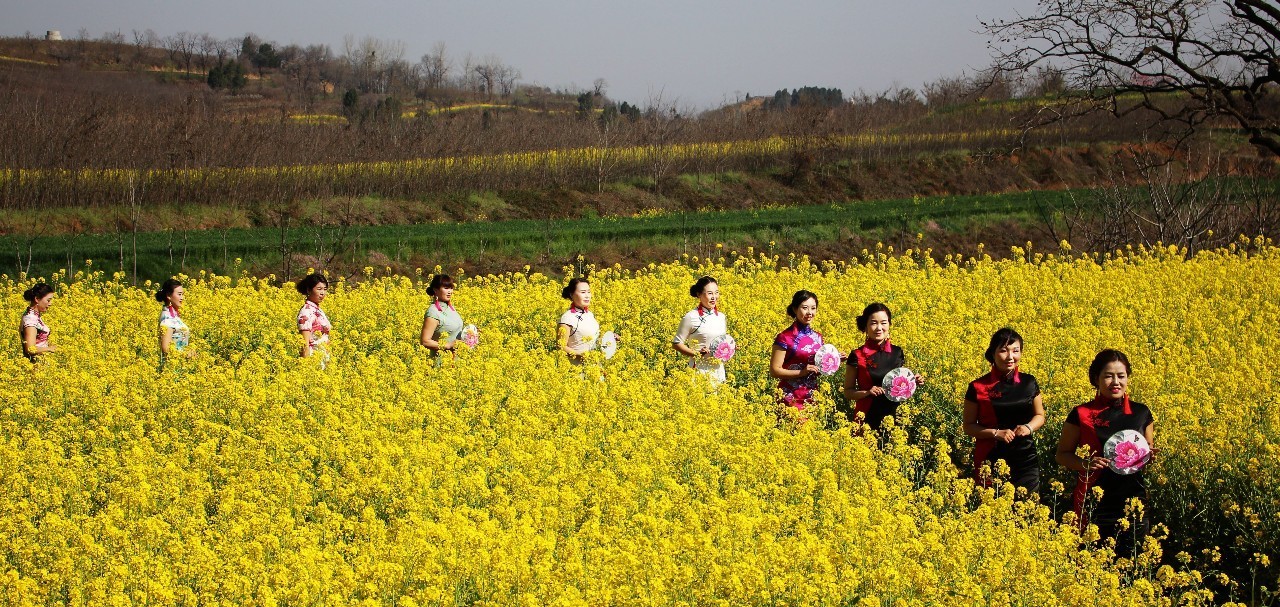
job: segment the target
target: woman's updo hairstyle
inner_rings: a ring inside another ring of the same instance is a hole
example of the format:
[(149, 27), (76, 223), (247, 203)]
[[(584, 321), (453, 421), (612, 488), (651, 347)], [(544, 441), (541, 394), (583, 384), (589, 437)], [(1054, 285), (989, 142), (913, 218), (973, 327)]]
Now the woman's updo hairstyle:
[(865, 307), (861, 315), (856, 317), (856, 325), (858, 330), (865, 332), (870, 318), (874, 314), (880, 312), (885, 312), (891, 324), (892, 322), (892, 313), (889, 307), (882, 303), (877, 302), (869, 304)]
[(996, 331), (992, 336), (990, 340), (989, 345), (984, 354), (985, 359), (990, 363), (994, 364), (994, 359), (995, 353), (1004, 347), (1023, 343), (1023, 337), (1015, 330), (1007, 326)]
[(155, 298), (158, 302), (165, 303), (177, 287), (183, 286), (181, 282), (175, 279), (171, 278), (163, 282), (161, 286), (155, 295)]
[(296, 284), (297, 291), (305, 296), (309, 296), (311, 291), (319, 284), (329, 285), (327, 279), (321, 274), (317, 272), (305, 277)]
[(712, 276), (704, 276), (700, 278), (690, 287), (689, 292), (690, 296), (695, 297), (700, 297), (708, 285), (713, 284), (717, 284), (717, 282)]
[(1088, 373), (1090, 384), (1096, 386), (1099, 378), (1107, 365), (1113, 362), (1121, 362), (1125, 368), (1126, 374), (1131, 375), (1131, 366), (1127, 357), (1123, 352), (1113, 349), (1104, 349), (1096, 355), (1089, 367)]
[(32, 304), (49, 294), (54, 292), (54, 289), (46, 283), (42, 282), (36, 284), (24, 291), (23, 296), (26, 301)]
[(796, 310), (808, 300), (813, 299), (816, 305), (818, 302), (818, 297), (815, 293), (803, 289), (796, 292), (793, 296), (791, 302), (786, 309), (787, 315), (796, 319)]
[(574, 278), (569, 281), (568, 285), (563, 288), (561, 292), (562, 298), (571, 300), (574, 292), (575, 292), (578, 285), (585, 283), (589, 284), (587, 278)]
[(438, 298), (439, 296), (439, 290), (443, 288), (455, 288), (455, 283), (451, 276), (444, 274), (436, 274), (433, 277), (427, 289), (428, 294)]

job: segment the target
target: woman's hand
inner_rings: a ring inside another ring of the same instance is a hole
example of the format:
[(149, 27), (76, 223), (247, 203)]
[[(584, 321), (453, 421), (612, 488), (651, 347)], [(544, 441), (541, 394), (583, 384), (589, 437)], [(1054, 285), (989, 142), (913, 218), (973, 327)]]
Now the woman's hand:
[(993, 430), (995, 440), (1005, 443), (1009, 443), (1013, 441), (1015, 437), (1015, 433), (1013, 430), (999, 429)]
[(811, 364), (807, 364), (804, 368), (805, 374), (810, 376), (820, 374), (821, 370), (817, 365)]
[(1027, 424), (1019, 424), (1014, 430), (1014, 435), (1017, 437), (1021, 437), (1030, 436), (1032, 432)]
[(875, 397), (883, 396), (886, 392), (882, 386), (876, 385), (867, 390), (868, 395)]
[(1095, 455), (1086, 460), (1082, 460), (1082, 465), (1086, 471), (1095, 471), (1100, 470), (1109, 466), (1109, 461), (1107, 458)]

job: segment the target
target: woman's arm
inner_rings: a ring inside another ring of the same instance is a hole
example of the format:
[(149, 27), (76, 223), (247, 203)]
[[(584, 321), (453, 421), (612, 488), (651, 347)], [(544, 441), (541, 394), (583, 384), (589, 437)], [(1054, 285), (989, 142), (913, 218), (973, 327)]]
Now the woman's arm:
[(571, 356), (581, 356), (585, 351), (574, 350), (568, 346), (568, 342), (571, 331), (571, 327), (566, 324), (559, 324), (557, 330), (557, 339), (560, 349), (565, 353)]
[(37, 341), (38, 332), (36, 327), (31, 326), (27, 326), (23, 328), (23, 337), (22, 342), (24, 355), (29, 356), (39, 355), (48, 352), (54, 351), (54, 346), (50, 345), (40, 345)]
[(850, 365), (845, 365), (845, 369), (844, 380), (842, 389), (842, 393), (845, 398), (850, 401), (860, 400), (855, 397), (861, 392), (857, 390), (857, 367)]
[(300, 330), (299, 332), (303, 341), (299, 356), (302, 358), (306, 358), (310, 356), (312, 352), (311, 343), (312, 335), (312, 331), (308, 330)]
[(785, 369), (782, 362), (785, 360), (786, 350), (776, 345), (772, 352), (770, 367), (770, 375), (775, 378), (782, 379), (796, 379), (819, 373), (820, 369), (816, 366), (812, 364), (805, 365), (804, 369)]
[(688, 357), (705, 356), (708, 351), (707, 345), (702, 345), (699, 351), (694, 350), (682, 342), (673, 342), (673, 348), (678, 352)]
[(978, 404), (974, 401), (965, 399), (963, 409), (963, 431), (969, 436), (981, 439), (998, 440), (1007, 443), (1013, 440), (1015, 433), (1011, 430), (1003, 430), (996, 428), (990, 428), (978, 422)]
[(173, 329), (170, 327), (161, 327), (159, 338), (159, 348), (162, 355), (169, 355), (172, 342)]
[(440, 344), (434, 337), (436, 331), (440, 324), (439, 320), (428, 315), (424, 317), (424, 321), (420, 339), (421, 345), (435, 352), (456, 350), (456, 344), (451, 344), (447, 346)]
[(1042, 395), (1036, 395), (1033, 400), (1033, 418), (1026, 423), (1019, 425), (1014, 431), (1017, 436), (1028, 436), (1043, 426), (1045, 419), (1045, 411), (1044, 409)]
[(858, 370), (856, 365), (846, 365), (844, 383), (842, 392), (846, 399), (852, 401), (856, 401), (861, 400), (870, 396), (879, 396), (885, 393), (884, 389), (880, 386), (873, 386), (868, 390), (861, 390), (857, 389), (857, 378)]
[(1055, 455), (1055, 461), (1061, 465), (1070, 469), (1081, 472), (1088, 470), (1097, 470), (1107, 466), (1107, 460), (1096, 453), (1087, 460), (1076, 455), (1076, 450), (1079, 446), (1080, 430), (1077, 425), (1068, 422), (1063, 424), (1062, 432)]
[(682, 319), (678, 328), (675, 341), (672, 342), (673, 349), (686, 356), (692, 357), (703, 356), (709, 352), (708, 344), (700, 344), (700, 350), (695, 350), (687, 345), (685, 342), (693, 332), (694, 328), (687, 315)]

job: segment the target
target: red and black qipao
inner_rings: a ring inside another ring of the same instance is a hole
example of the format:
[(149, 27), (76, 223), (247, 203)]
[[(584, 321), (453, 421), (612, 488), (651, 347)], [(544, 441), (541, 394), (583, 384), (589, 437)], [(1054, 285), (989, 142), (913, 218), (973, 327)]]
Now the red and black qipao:
[[(882, 345), (866, 344), (853, 350), (847, 358), (846, 365), (855, 368), (858, 391), (865, 391), (874, 386), (881, 386), (886, 375), (893, 369), (906, 366), (906, 357), (902, 347), (892, 345), (890, 340), (886, 340)], [(864, 414), (864, 423), (872, 429), (879, 429), (885, 417), (896, 414), (898, 404), (885, 396), (868, 396), (858, 400), (852, 409), (845, 405), (841, 409), (851, 421), (855, 421), (857, 412)]]
[[(1124, 507), (1130, 498), (1137, 497), (1145, 500), (1148, 491), (1142, 470), (1130, 475), (1119, 475), (1108, 467), (1100, 470), (1079, 472), (1074, 493), (1074, 507), (1082, 526), (1092, 522), (1102, 527), (1113, 525), (1124, 517)], [(1103, 447), (1112, 435), (1123, 430), (1132, 430), (1145, 435), (1145, 429), (1154, 422), (1153, 414), (1145, 404), (1134, 402), (1126, 395), (1122, 400), (1096, 399), (1073, 408), (1066, 419), (1066, 423), (1080, 427), (1080, 445), (1088, 445), (1094, 454), (1102, 454)], [(1090, 490), (1094, 486), (1102, 488), (1104, 497), (1087, 512), (1084, 507)]]
[[(1041, 393), (1034, 375), (1017, 371), (1009, 375), (993, 371), (971, 382), (966, 392), (965, 400), (977, 403), (977, 423), (988, 428), (1013, 431), (1020, 425), (1029, 424), (1035, 415), (1034, 399)], [(1034, 437), (1017, 435), (1010, 443), (988, 438), (976, 438), (974, 454), (975, 477), (984, 483), (991, 480), (980, 477), (984, 461), (993, 464), (998, 460), (1004, 460), (1010, 468), (1010, 482), (1033, 493), (1039, 488), (1040, 467)]]

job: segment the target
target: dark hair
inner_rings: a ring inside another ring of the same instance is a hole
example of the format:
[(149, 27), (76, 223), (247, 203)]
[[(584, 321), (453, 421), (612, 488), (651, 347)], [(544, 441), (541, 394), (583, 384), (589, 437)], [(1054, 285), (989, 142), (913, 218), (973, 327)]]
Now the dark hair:
[(426, 292), (434, 297), (439, 297), (438, 289), (445, 288), (451, 288), (455, 287), (455, 283), (451, 276), (444, 274), (437, 274), (433, 276)]
[(317, 272), (305, 277), (296, 284), (297, 291), (305, 296), (309, 296), (311, 291), (318, 285), (323, 283), (327, 286), (329, 281), (321, 274)]
[(786, 309), (787, 315), (796, 319), (796, 311), (806, 300), (813, 299), (816, 305), (818, 302), (818, 297), (815, 293), (803, 289), (796, 292), (793, 296), (791, 302)]
[(563, 288), (561, 292), (562, 298), (572, 300), (572, 294), (576, 291), (576, 287), (580, 284), (585, 283), (589, 284), (587, 278), (574, 278), (569, 281), (568, 285)]
[(25, 300), (32, 304), (49, 294), (54, 292), (54, 289), (44, 282), (41, 282), (34, 285), (23, 293), (23, 296)]
[(713, 284), (717, 284), (717, 282), (712, 276), (703, 276), (696, 281), (695, 284), (690, 287), (689, 292), (690, 296), (695, 297), (699, 297), (705, 290), (708, 285)]
[(885, 312), (892, 324), (892, 313), (889, 307), (882, 303), (877, 302), (869, 304), (865, 307), (861, 315), (856, 317), (856, 325), (858, 330), (865, 332), (867, 327), (868, 322), (871, 316), (879, 312)]
[(164, 303), (177, 287), (183, 286), (181, 282), (175, 279), (171, 278), (163, 282), (160, 288), (155, 295), (155, 299), (159, 302)]
[(1023, 340), (1022, 336), (1014, 329), (1007, 327), (1003, 327), (995, 332), (990, 339), (989, 345), (984, 354), (985, 359), (990, 363), (994, 363), (994, 357), (996, 352), (1002, 348), (1009, 346), (1015, 343), (1022, 344)]
[(1125, 368), (1126, 374), (1131, 374), (1131, 366), (1127, 357), (1123, 352), (1113, 349), (1104, 349), (1096, 355), (1089, 367), (1088, 373), (1090, 384), (1095, 386), (1105, 367), (1112, 362), (1121, 362)]

